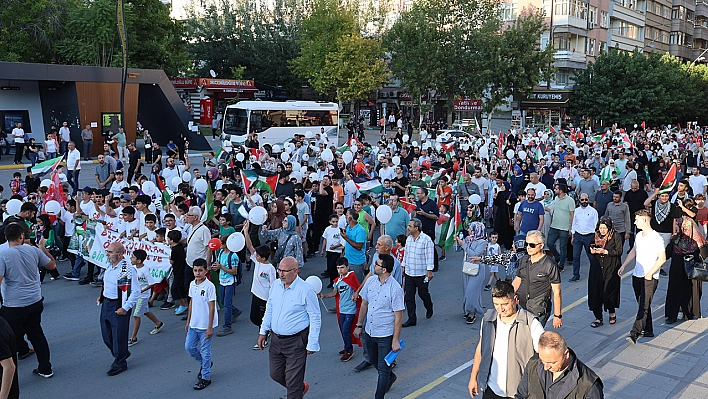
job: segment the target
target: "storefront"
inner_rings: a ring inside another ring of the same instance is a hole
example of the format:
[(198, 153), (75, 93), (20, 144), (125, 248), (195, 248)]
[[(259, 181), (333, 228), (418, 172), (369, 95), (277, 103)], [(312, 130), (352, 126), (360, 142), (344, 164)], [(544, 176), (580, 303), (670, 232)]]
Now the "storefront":
[(518, 96), (514, 98), (519, 104), (520, 111), (512, 115), (520, 120), (522, 127), (534, 129), (544, 129), (549, 126), (563, 126), (573, 122), (571, 116), (567, 113), (569, 105), (569, 99), (572, 91), (568, 90), (539, 90), (533, 92), (527, 96)]
[(253, 100), (259, 92), (253, 80), (218, 79), (212, 78), (178, 78), (170, 80), (179, 94), (195, 122), (204, 125), (210, 125), (214, 115), (223, 112), (227, 105), (242, 100)]

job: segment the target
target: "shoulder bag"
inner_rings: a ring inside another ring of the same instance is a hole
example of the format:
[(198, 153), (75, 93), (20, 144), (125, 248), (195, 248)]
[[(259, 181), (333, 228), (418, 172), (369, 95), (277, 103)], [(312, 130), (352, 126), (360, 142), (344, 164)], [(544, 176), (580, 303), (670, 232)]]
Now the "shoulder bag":
[(468, 262), (467, 255), (466, 253), (464, 258), (462, 272), (467, 275), (472, 276), (477, 276), (479, 272), (479, 267), (480, 265), (476, 263)]
[(696, 257), (692, 255), (685, 255), (684, 258), (684, 265), (686, 274), (689, 279), (701, 281), (708, 281), (708, 270), (705, 263), (702, 259), (698, 261), (695, 260)]

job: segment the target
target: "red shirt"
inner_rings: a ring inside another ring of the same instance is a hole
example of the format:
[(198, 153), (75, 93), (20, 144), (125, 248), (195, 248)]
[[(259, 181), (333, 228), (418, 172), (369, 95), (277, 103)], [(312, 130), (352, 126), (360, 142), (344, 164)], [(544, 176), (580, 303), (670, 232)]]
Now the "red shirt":
[[(452, 188), (448, 185), (447, 184), (444, 188), (438, 187), (437, 189), (438, 203), (438, 207), (439, 207), (444, 204), (448, 206), (449, 206), (451, 202)], [(443, 199), (440, 194), (444, 193), (448, 193), (448, 196)]]

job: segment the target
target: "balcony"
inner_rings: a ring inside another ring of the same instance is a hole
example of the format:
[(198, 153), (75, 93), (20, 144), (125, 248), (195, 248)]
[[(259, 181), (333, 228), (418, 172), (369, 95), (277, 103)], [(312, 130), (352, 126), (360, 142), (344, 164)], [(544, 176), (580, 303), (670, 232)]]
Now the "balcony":
[(708, 18), (708, 3), (705, 3), (700, 0), (696, 2), (695, 16), (698, 17), (704, 17)]
[(697, 25), (694, 27), (693, 34), (693, 39), (706, 40), (708, 40), (708, 28), (702, 25)]
[(645, 14), (643, 10), (639, 10), (632, 8), (628, 8), (618, 4), (613, 1), (609, 1), (609, 14), (611, 19), (615, 19), (625, 21), (631, 24), (641, 27), (645, 26)]
[(585, 69), (587, 66), (587, 58), (585, 54), (581, 52), (571, 51), (567, 51), (559, 50), (554, 53), (554, 58), (555, 60), (554, 65), (558, 68)]
[(693, 60), (693, 51), (692, 47), (685, 46), (685, 45), (672, 44), (668, 47), (670, 47), (670, 55), (681, 58), (685, 60)]

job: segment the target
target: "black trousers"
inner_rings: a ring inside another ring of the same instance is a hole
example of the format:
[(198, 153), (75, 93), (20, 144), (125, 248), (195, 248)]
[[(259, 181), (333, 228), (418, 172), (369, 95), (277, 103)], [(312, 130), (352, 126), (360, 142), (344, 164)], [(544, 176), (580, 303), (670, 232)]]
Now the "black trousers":
[(342, 255), (340, 252), (336, 252), (326, 251), (327, 271), (329, 275), (330, 283), (333, 283), (337, 279), (338, 275), (336, 263), (337, 261)]
[(250, 319), (252, 323), (258, 327), (260, 327), (265, 313), (266, 305), (266, 301), (252, 294), (252, 299), (250, 311)]
[(658, 285), (658, 279), (646, 280), (645, 278), (633, 276), (632, 279), (632, 284), (636, 299), (638, 303), (638, 312), (630, 334), (636, 337), (642, 332), (646, 333), (653, 334), (653, 327), (651, 311), (651, 302)]
[(21, 356), (25, 354), (30, 350), (24, 339), (25, 334), (33, 346), (38, 362), (38, 370), (44, 374), (50, 374), (52, 371), (52, 366), (50, 362), (50, 352), (48, 343), (41, 327), (41, 315), (43, 311), (43, 299), (30, 305), (22, 307), (11, 307), (3, 306), (0, 310), (0, 315), (8, 322), (14, 333), (18, 352)]
[(310, 225), (310, 229), (307, 229), (312, 231), (312, 242), (308, 242), (308, 252), (311, 254), (316, 254), (319, 250), (320, 244), (320, 240), (323, 234), (327, 221), (322, 222), (314, 221), (314, 223)]
[(406, 276), (404, 280), (404, 294), (405, 304), (408, 314), (408, 319), (412, 321), (417, 321), (416, 310), (416, 301), (415, 296), (417, 291), (419, 296), (423, 302), (425, 309), (429, 311), (433, 311), (433, 305), (428, 287), (429, 284), (424, 282), (425, 276), (418, 276), (416, 277)]
[(493, 390), (488, 387), (485, 389), (483, 394), (482, 399), (509, 399), (506, 397), (500, 396), (496, 394)]
[(22, 162), (22, 157), (24, 152), (25, 144), (23, 143), (15, 143), (15, 155), (14, 162), (18, 163)]
[(128, 347), (128, 338), (130, 319), (130, 311), (126, 315), (120, 316), (115, 313), (121, 306), (119, 299), (113, 300), (105, 298), (102, 304), (100, 318), (100, 324), (103, 341), (115, 358), (111, 368), (118, 368), (127, 367)]
[(271, 334), (271, 343), (269, 349), (270, 378), (287, 389), (287, 399), (302, 399), (303, 395), (305, 370), (306, 369), (307, 351), (306, 347), (308, 339), (309, 327), (300, 332), (287, 338), (280, 338), (275, 334)]

